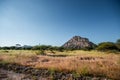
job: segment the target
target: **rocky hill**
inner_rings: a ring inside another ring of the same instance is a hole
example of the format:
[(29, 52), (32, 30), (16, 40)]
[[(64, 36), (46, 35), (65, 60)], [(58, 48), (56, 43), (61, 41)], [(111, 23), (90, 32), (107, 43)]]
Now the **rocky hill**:
[(72, 38), (63, 45), (62, 47), (66, 48), (77, 49), (91, 48), (94, 48), (95, 46), (96, 45), (92, 42), (90, 42), (88, 38), (84, 38), (79, 36), (75, 36)]

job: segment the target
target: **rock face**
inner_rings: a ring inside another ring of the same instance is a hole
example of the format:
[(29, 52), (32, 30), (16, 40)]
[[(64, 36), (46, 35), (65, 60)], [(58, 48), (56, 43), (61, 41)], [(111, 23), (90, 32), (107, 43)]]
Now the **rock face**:
[(62, 47), (66, 48), (77, 49), (91, 48), (94, 48), (95, 46), (95, 44), (89, 41), (89, 39), (78, 36), (74, 36), (74, 37), (65, 43)]

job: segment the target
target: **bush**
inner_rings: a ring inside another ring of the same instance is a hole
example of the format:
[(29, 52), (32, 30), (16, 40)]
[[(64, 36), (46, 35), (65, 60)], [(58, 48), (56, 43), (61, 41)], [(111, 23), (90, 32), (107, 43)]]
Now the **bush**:
[(8, 50), (3, 50), (2, 52), (6, 53), (10, 52)]
[(60, 47), (59, 46), (58, 51), (63, 52), (64, 50), (64, 48), (63, 47)]
[(36, 52), (36, 55), (46, 55), (45, 51), (43, 50), (38, 50), (40, 51)]
[(116, 45), (120, 52), (120, 39), (119, 39), (116, 41)]
[(81, 50), (88, 51), (95, 49), (91, 47), (84, 47), (86, 48), (82, 48)]
[(1, 49), (5, 50), (9, 50), (10, 48), (6, 46), (1, 48)]
[(104, 51), (113, 50), (118, 50), (117, 45), (116, 47), (115, 43), (111, 42), (103, 42), (101, 43), (100, 43), (96, 49), (100, 51)]
[(119, 54), (120, 52), (117, 50), (108, 50), (107, 53), (112, 53)]

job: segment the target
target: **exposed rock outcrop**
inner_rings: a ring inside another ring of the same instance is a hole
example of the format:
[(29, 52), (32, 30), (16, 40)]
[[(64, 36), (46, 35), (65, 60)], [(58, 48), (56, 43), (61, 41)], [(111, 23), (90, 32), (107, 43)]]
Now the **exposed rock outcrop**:
[(94, 48), (95, 46), (96, 45), (92, 42), (90, 42), (88, 38), (84, 38), (79, 36), (74, 36), (74, 37), (65, 43), (62, 47), (66, 48), (77, 49), (91, 48)]

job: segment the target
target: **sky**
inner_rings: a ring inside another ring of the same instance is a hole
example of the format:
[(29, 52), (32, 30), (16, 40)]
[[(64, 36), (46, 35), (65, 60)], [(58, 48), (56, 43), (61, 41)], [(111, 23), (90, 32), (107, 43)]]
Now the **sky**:
[(92, 42), (97, 44), (101, 42), (105, 42), (107, 41), (114, 42), (118, 39), (120, 39), (120, 0), (0, 0), (0, 46), (12, 46), (19, 43), (19, 44), (24, 45), (34, 45), (43, 44), (47, 45), (60, 46), (62, 45), (71, 38), (76, 35), (79, 36), (88, 38)]

